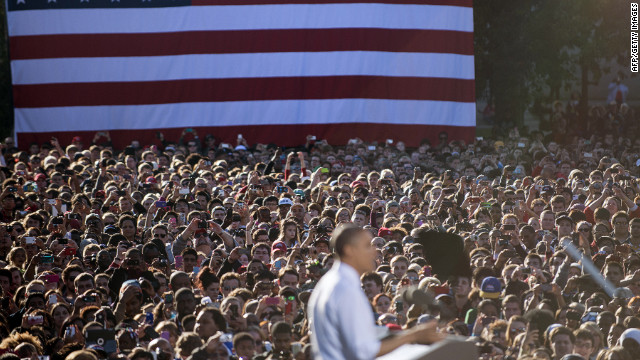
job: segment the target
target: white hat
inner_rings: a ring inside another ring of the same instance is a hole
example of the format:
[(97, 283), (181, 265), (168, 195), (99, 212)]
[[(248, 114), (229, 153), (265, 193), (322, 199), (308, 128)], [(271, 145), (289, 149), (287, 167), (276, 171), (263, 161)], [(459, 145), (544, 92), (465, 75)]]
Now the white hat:
[(639, 346), (640, 344), (640, 329), (635, 328), (632, 328), (625, 330), (622, 334), (619, 339), (619, 344), (622, 345), (625, 339), (633, 339)]
[(625, 287), (621, 287), (619, 288), (618, 288), (614, 291), (613, 296), (615, 298), (620, 298), (629, 299), (635, 296), (634, 295), (633, 293), (629, 288)]
[(284, 197), (279, 200), (278, 205), (293, 205), (293, 201), (290, 199), (286, 197)]

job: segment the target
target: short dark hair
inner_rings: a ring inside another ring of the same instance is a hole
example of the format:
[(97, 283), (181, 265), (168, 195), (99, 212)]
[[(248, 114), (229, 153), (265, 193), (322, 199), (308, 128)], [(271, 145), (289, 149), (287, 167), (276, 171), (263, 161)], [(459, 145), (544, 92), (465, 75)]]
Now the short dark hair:
[(340, 258), (344, 256), (344, 250), (345, 246), (352, 243), (356, 234), (368, 231), (354, 224), (350, 223), (344, 223), (337, 226), (333, 232), (331, 238), (330, 243), (334, 250)]
[(9, 281), (10, 285), (13, 285), (13, 281), (12, 277), (13, 277), (12, 273), (10, 270), (6, 269), (2, 268), (4, 269), (0, 269), (0, 276), (5, 277), (7, 277)]
[(283, 321), (280, 321), (275, 323), (271, 329), (271, 336), (273, 336), (276, 334), (292, 334), (292, 327), (287, 323)]
[(237, 348), (240, 343), (244, 341), (250, 341), (255, 344), (255, 340), (251, 334), (247, 332), (241, 332), (234, 335), (233, 340), (233, 344), (234, 348)]
[(555, 328), (550, 332), (549, 339), (551, 343), (554, 341), (557, 336), (561, 335), (565, 335), (569, 336), (570, 340), (571, 343), (574, 344), (576, 338), (574, 334), (569, 327), (561, 326), (556, 328)]
[(218, 328), (219, 331), (226, 332), (227, 330), (227, 324), (224, 316), (220, 310), (215, 308), (210, 307), (206, 307), (201, 310), (200, 310), (199, 314), (202, 313), (210, 313), (214, 322)]
[(295, 275), (299, 280), (299, 273), (292, 267), (286, 267), (279, 270), (278, 277), (279, 280), (283, 278), (284, 276), (288, 274), (291, 275)]
[(591, 341), (592, 345), (593, 346), (595, 342), (593, 334), (588, 330), (586, 329), (578, 329), (574, 331), (574, 334), (576, 339), (587, 340)]
[(376, 285), (381, 287), (383, 286), (382, 279), (382, 278), (378, 273), (374, 272), (366, 272), (368, 273), (364, 273), (361, 277), (361, 282), (363, 283), (366, 281), (372, 281), (376, 283)]
[(184, 249), (181, 254), (183, 257), (187, 255), (191, 255), (196, 257), (197, 259), (198, 255), (198, 254), (196, 250), (192, 248), (188, 247)]
[(90, 280), (95, 286), (95, 281), (93, 276), (90, 274), (85, 272), (80, 274), (74, 279), (74, 283), (77, 282), (81, 281), (85, 281)]

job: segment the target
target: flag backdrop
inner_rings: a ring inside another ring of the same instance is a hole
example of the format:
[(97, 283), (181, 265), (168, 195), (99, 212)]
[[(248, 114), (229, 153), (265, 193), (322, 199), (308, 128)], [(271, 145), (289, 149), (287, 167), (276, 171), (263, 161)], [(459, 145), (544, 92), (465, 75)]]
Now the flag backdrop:
[(96, 131), (110, 130), (115, 146), (121, 146), (135, 138), (150, 143), (160, 128), (168, 139), (175, 137), (186, 127), (196, 127), (201, 135), (212, 133), (220, 140), (232, 142), (240, 132), (250, 143), (258, 141), (292, 145), (302, 143), (308, 134), (340, 144), (352, 137), (381, 141), (390, 138), (416, 145), (422, 138), (436, 140), (438, 132), (447, 130), (452, 138), (472, 139), (475, 132), (475, 107), (472, 0), (383, 0), (362, 2), (338, 0), (7, 0), (16, 130), (21, 146), (32, 141), (45, 141), (55, 134), (64, 144), (77, 134), (88, 144)]

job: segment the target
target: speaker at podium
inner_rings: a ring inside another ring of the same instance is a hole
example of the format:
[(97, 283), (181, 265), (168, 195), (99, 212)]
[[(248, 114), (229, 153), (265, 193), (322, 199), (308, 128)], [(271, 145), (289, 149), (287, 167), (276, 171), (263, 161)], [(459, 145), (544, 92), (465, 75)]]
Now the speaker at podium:
[(479, 357), (478, 351), (474, 343), (451, 338), (429, 345), (422, 345), (412, 344), (404, 345), (389, 353), (381, 357), (375, 358), (379, 360), (449, 360), (453, 359), (458, 360), (477, 360)]

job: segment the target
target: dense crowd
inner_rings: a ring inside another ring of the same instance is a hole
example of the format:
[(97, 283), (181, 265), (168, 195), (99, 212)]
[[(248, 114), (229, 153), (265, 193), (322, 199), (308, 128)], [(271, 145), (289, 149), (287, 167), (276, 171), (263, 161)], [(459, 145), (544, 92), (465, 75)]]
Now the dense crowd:
[[(11, 138), (5, 140), (0, 170), (0, 284), (2, 295), (0, 314), (0, 359), (36, 358), (43, 355), (53, 359), (312, 359), (307, 304), (314, 287), (336, 260), (329, 238), (339, 223), (351, 222), (371, 231), (371, 245), (377, 253), (376, 270), (361, 276), (362, 289), (371, 303), (372, 320), (392, 333), (436, 318), (440, 332), (464, 336), (476, 344), (483, 359), (632, 359), (640, 352), (640, 184), (640, 141), (605, 132), (589, 137), (562, 138), (537, 132), (520, 134), (516, 127), (503, 137), (466, 142), (450, 139), (444, 131), (436, 144), (425, 140), (415, 149), (391, 138), (383, 143), (365, 143), (357, 138), (337, 147), (310, 135), (303, 147), (283, 149), (274, 145), (250, 144), (239, 134), (236, 144), (219, 143), (214, 136), (199, 137), (197, 129), (185, 129), (180, 139), (166, 139), (159, 133), (157, 143), (144, 146), (135, 141), (123, 149), (113, 149), (108, 132), (98, 132), (93, 139), (74, 138), (70, 145), (56, 141), (16, 149)], [(449, 254), (426, 248), (419, 240), (423, 231), (461, 240), (468, 263), (462, 270), (446, 271), (439, 265)], [(403, 292), (412, 285), (433, 293), (436, 302), (432, 307), (406, 303)], [(569, 255), (566, 240), (581, 251), (582, 259)], [(601, 288), (602, 277), (613, 285), (613, 293)], [(594, 264), (597, 273), (589, 273), (588, 264)]]

